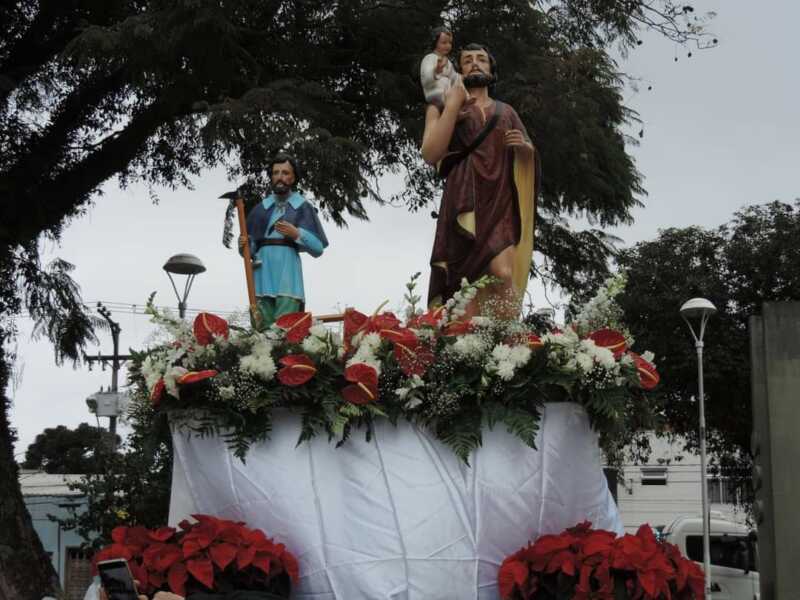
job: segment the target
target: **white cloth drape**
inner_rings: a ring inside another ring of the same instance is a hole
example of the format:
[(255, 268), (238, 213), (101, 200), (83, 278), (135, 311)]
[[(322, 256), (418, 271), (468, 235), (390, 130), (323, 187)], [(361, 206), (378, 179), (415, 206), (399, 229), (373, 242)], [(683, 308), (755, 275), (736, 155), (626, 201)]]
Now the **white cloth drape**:
[(270, 442), (252, 446), (244, 464), (231, 454), (219, 438), (197, 438), (178, 432), (173, 434), (175, 455), (170, 524), (196, 512), (242, 521), (283, 543), (299, 558), (301, 576), (292, 598), (307, 600), (498, 600), (496, 575), (503, 558), (544, 533), (556, 533), (587, 519), (597, 527), (623, 533), (620, 517), (603, 475), (596, 435), (589, 427), (585, 412), (576, 404), (562, 403), (546, 405), (534, 451), (500, 426), (484, 432), (483, 447), (472, 454), (469, 467), (427, 432), (403, 422), (395, 427), (379, 421), (372, 442), (366, 442), (360, 431), (338, 450), (324, 436), (298, 446), (299, 417), (283, 412), (276, 414)]

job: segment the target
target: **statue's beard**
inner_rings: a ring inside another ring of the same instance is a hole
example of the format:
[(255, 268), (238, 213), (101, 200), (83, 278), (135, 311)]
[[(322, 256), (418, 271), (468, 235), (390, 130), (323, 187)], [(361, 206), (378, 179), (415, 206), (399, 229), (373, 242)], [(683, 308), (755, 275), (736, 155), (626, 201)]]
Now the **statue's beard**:
[(291, 191), (292, 187), (282, 182), (278, 182), (271, 185), (273, 192), (279, 195), (284, 195)]
[(475, 73), (465, 76), (463, 82), (465, 87), (469, 89), (472, 88), (481, 88), (490, 86), (494, 81), (493, 76), (481, 72), (479, 73)]

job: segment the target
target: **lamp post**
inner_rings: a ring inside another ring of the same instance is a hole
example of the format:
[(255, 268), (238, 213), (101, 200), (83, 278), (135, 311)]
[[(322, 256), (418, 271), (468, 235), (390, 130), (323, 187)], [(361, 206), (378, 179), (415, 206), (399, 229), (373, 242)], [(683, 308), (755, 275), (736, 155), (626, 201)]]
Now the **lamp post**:
[[(195, 276), (206, 271), (206, 269), (201, 260), (195, 256), (190, 254), (183, 253), (174, 255), (167, 260), (163, 267), (169, 278), (178, 300), (179, 316), (182, 320), (185, 316), (186, 306), (187, 299)], [(174, 274), (187, 276), (182, 296), (178, 291), (178, 289), (172, 276)]]
[[(703, 552), (705, 596), (707, 600), (711, 598), (710, 561), (710, 515), (707, 482), (706, 433), (704, 402), (703, 352), (704, 343), (703, 339), (707, 322), (717, 310), (709, 300), (702, 298), (692, 298), (683, 304), (680, 309), (680, 314), (687, 324), (694, 340), (697, 355), (698, 373), (699, 427), (700, 454), (701, 458), (701, 485), (703, 520)], [(692, 324), (692, 320), (698, 321), (700, 331), (696, 334)]]

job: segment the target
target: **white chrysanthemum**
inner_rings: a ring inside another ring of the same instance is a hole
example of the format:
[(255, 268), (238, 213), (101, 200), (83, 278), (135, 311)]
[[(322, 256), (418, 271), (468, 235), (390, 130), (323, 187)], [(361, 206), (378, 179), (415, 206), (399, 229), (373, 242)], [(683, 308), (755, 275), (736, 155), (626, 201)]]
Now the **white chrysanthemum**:
[(595, 362), (599, 364), (604, 369), (607, 371), (616, 371), (618, 367), (616, 360), (612, 351), (604, 347), (595, 347), (594, 356)]
[(311, 335), (305, 338), (302, 342), (302, 347), (305, 352), (309, 354), (318, 355), (324, 354), (327, 350), (328, 346), (325, 340), (315, 336)]
[(496, 369), (497, 374), (502, 380), (507, 381), (511, 380), (514, 377), (515, 367), (514, 363), (508, 360), (503, 360), (498, 363)]
[(627, 367), (630, 367), (634, 365), (634, 361), (632, 356), (629, 354), (624, 354), (620, 359), (620, 364)]
[(277, 369), (274, 361), (271, 355), (272, 346), (266, 339), (262, 338), (253, 344), (250, 354), (240, 358), (239, 366), (241, 370), (267, 381), (272, 379)]
[(518, 345), (511, 348), (509, 358), (517, 368), (526, 365), (531, 356), (532, 352), (530, 348), (524, 345)]
[(491, 355), (492, 359), (498, 362), (505, 361), (509, 361), (511, 354), (511, 347), (505, 344), (499, 344), (493, 348)]
[(655, 359), (654, 353), (648, 350), (644, 352), (641, 356), (642, 358), (652, 364), (656, 364), (654, 362), (654, 357)]
[(486, 342), (483, 336), (475, 334), (465, 334), (457, 337), (456, 341), (450, 346), (449, 351), (459, 356), (467, 358), (476, 357), (483, 355), (486, 349)]
[(594, 367), (594, 362), (591, 356), (584, 352), (579, 352), (575, 357), (578, 366), (583, 372), (587, 373), (591, 371)]

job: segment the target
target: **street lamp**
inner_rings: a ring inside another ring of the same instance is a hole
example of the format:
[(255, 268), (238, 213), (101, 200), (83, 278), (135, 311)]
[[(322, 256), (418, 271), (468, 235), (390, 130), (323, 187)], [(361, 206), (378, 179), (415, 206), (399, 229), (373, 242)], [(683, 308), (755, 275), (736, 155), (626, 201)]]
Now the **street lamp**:
[[(703, 520), (703, 552), (704, 568), (705, 598), (711, 598), (710, 563), (710, 515), (707, 484), (706, 433), (704, 402), (703, 355), (704, 342), (703, 341), (706, 325), (709, 319), (717, 310), (709, 300), (702, 298), (692, 298), (683, 304), (680, 309), (680, 314), (687, 324), (694, 340), (697, 354), (698, 372), (699, 426), (700, 453), (701, 457), (701, 485)], [(699, 322), (699, 336), (695, 331), (692, 325), (692, 320)]]
[[(182, 320), (185, 317), (186, 303), (195, 276), (206, 271), (206, 269), (201, 260), (195, 256), (190, 254), (183, 253), (177, 254), (169, 258), (163, 267), (169, 278), (178, 300), (179, 316)], [(187, 276), (182, 297), (178, 290), (172, 275), (174, 274)]]

